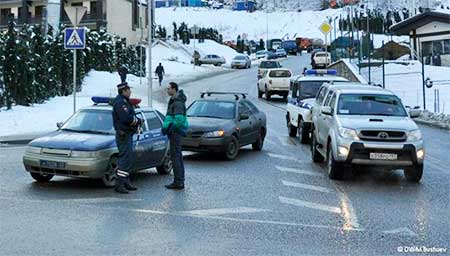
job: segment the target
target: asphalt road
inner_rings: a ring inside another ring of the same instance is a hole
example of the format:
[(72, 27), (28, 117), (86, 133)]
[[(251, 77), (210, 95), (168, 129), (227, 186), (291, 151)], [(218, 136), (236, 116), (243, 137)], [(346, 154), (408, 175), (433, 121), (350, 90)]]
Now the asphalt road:
[[(190, 83), (183, 86), (191, 102), (204, 90), (238, 91), (249, 92), (251, 100), (268, 116), (268, 134), (263, 152), (253, 152), (250, 146), (242, 150), (237, 160), (231, 162), (206, 154), (186, 153), (186, 190), (181, 192), (168, 191), (164, 187), (173, 177), (159, 177), (153, 169), (134, 175), (133, 180), (140, 190), (128, 195), (119, 195), (108, 189), (101, 188), (96, 181), (62, 178), (56, 178), (49, 184), (36, 184), (24, 170), (21, 161), (25, 147), (0, 147), (0, 255), (9, 255), (241, 255), (403, 255), (398, 250), (408, 250), (410, 246), (447, 249), (446, 254), (450, 254), (450, 194), (450, 132), (421, 126), (427, 149), (427, 155), (423, 180), (420, 184), (407, 183), (401, 171), (389, 172), (370, 169), (359, 170), (356, 175), (340, 182), (328, 180), (323, 166), (312, 163), (308, 147), (300, 144), (298, 139), (288, 138), (285, 122), (285, 103), (280, 99), (268, 102), (256, 98), (256, 67)], [(290, 58), (282, 63), (298, 73), (309, 61), (309, 56)], [(164, 103), (166, 97), (158, 93), (155, 98)]]

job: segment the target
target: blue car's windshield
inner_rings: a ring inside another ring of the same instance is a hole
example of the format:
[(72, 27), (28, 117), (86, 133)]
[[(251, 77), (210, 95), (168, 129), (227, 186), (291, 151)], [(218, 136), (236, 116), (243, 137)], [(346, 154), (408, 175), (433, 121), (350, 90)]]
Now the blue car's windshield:
[(68, 131), (89, 133), (108, 134), (114, 134), (115, 132), (113, 126), (112, 115), (111, 111), (105, 110), (81, 110), (71, 117), (62, 128), (62, 130)]
[(222, 101), (196, 101), (191, 105), (187, 111), (187, 117), (204, 117), (222, 119), (235, 119), (235, 103)]

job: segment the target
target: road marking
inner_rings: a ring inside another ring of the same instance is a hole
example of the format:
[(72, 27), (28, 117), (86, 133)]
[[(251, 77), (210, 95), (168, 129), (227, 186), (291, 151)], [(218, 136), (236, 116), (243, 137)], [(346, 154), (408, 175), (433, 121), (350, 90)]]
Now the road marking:
[(345, 221), (344, 226), (344, 230), (347, 229), (359, 228), (360, 227), (356, 213), (350, 200), (347, 195), (338, 188), (337, 188), (339, 200), (341, 201), (341, 206), (343, 217)]
[(271, 153), (267, 153), (268, 156), (273, 158), (277, 158), (283, 160), (287, 160), (299, 162), (304, 162), (294, 157), (278, 154)]
[[(232, 221), (244, 223), (266, 224), (287, 226), (304, 227), (319, 229), (324, 229), (341, 230), (343, 231), (342, 227), (338, 227), (322, 225), (307, 224), (299, 223), (286, 222), (266, 220), (236, 218), (219, 216), (205, 216), (199, 215), (187, 214), (180, 212), (176, 213), (170, 212), (166, 212), (154, 210), (140, 209), (131, 209), (131, 211), (142, 213), (152, 214), (165, 215), (181, 217), (188, 217), (195, 218), (208, 219), (228, 221)], [(344, 231), (354, 231), (361, 232), (365, 230), (361, 229), (352, 229)], [(123, 210), (129, 210), (128, 208)]]
[(414, 232), (408, 228), (404, 227), (403, 228), (399, 228), (391, 230), (383, 231), (382, 232), (382, 233), (387, 234), (391, 234), (405, 236), (417, 237), (418, 235)]
[(23, 201), (21, 202), (52, 202), (73, 203), (83, 203), (87, 204), (94, 203), (111, 203), (122, 202), (139, 201), (143, 201), (143, 199), (121, 198), (110, 197), (96, 198), (85, 198), (63, 199), (36, 199), (28, 198), (4, 197), (0, 197), (0, 200)]
[(184, 211), (180, 213), (182, 213), (195, 215), (204, 216), (213, 216), (231, 214), (253, 213), (270, 211), (271, 210), (253, 208), (243, 207), (239, 207), (235, 208), (222, 208), (210, 209), (198, 210)]
[(324, 187), (317, 186), (305, 184), (292, 182), (288, 181), (282, 180), (283, 185), (291, 187), (299, 188), (304, 189), (317, 191), (321, 192), (330, 193), (332, 192), (328, 189)]
[(339, 214), (343, 213), (342, 212), (340, 208), (316, 203), (309, 202), (301, 200), (290, 198), (288, 198), (280, 196), (279, 198), (280, 202), (287, 204), (303, 207), (309, 208), (312, 209), (324, 211)]
[(320, 177), (324, 177), (323, 174), (316, 172), (304, 170), (292, 168), (277, 166), (275, 168), (282, 172), (286, 172), (300, 174), (313, 176)]

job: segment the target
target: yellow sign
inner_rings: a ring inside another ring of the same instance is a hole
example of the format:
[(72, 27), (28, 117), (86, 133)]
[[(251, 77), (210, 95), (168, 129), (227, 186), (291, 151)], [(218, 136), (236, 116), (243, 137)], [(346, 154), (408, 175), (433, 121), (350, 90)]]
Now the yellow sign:
[(333, 27), (331, 26), (332, 25), (326, 22), (324, 22), (324, 24), (323, 22), (321, 26), (320, 24), (319, 30), (325, 35), (327, 35), (331, 31)]

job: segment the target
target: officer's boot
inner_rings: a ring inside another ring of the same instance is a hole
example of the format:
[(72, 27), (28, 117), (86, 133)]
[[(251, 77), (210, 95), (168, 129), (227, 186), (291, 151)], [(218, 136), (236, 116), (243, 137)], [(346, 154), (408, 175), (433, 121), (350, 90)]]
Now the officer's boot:
[(125, 183), (124, 184), (125, 188), (130, 191), (136, 191), (138, 188), (131, 185), (129, 177), (128, 177)]
[(125, 186), (125, 183), (122, 178), (118, 177), (117, 177), (116, 181), (115, 190), (116, 192), (124, 194), (128, 194), (129, 193)]

